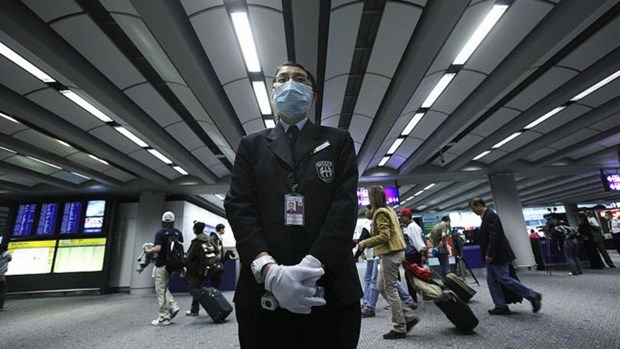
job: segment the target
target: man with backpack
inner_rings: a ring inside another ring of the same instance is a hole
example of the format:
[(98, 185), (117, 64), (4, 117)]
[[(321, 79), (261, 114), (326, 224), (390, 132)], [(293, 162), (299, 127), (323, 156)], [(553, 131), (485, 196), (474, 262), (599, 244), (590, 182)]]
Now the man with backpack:
[(162, 216), (162, 229), (156, 232), (153, 247), (143, 249), (147, 253), (158, 253), (155, 264), (155, 288), (159, 305), (159, 317), (150, 323), (155, 326), (165, 326), (170, 324), (170, 320), (174, 318), (178, 313), (180, 309), (173, 297), (168, 288), (172, 273), (176, 272), (181, 270), (185, 262), (183, 252), (183, 236), (181, 232), (174, 227), (175, 216), (173, 212), (167, 211)]
[(216, 255), (217, 246), (209, 236), (204, 231), (205, 227), (205, 223), (201, 222), (194, 222), (193, 231), (196, 236), (191, 242), (188, 251), (184, 273), (188, 279), (189, 287), (189, 291), (193, 298), (190, 310), (186, 311), (186, 316), (198, 316), (200, 304), (196, 296), (201, 287), (204, 280), (211, 266), (217, 263), (217, 253)]

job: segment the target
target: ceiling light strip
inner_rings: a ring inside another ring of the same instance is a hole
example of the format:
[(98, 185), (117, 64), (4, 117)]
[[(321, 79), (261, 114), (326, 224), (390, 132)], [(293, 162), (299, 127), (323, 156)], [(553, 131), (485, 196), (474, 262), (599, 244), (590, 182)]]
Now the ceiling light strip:
[(237, 37), (247, 68), (249, 72), (260, 72), (261, 68), (252, 32), (247, 13), (245, 12), (235, 12), (230, 14)]
[(149, 145), (130, 131), (124, 127), (120, 126), (115, 126), (114, 129), (133, 142), (142, 148), (147, 148), (150, 146)]
[(164, 163), (170, 165), (174, 163), (172, 161), (157, 150), (150, 148), (152, 149), (148, 149), (147, 151)]
[(87, 180), (91, 180), (91, 178), (76, 172), (72, 171), (69, 172), (72, 173), (72, 174), (85, 179)]
[(274, 128), (276, 124), (274, 119), (266, 119), (264, 120), (266, 128)]
[(264, 81), (252, 81), (252, 86), (262, 115), (271, 115), (272, 113), (271, 106), (270, 102), (265, 83)]
[(422, 104), (421, 108), (430, 108), (445, 89), (456, 75), (456, 73), (445, 73), (442, 77)]
[(52, 83), (56, 82), (55, 80), (17, 53), (2, 43), (0, 41), (0, 54), (4, 56), (11, 61), (19, 66), (43, 82), (48, 83)]
[(471, 160), (478, 160), (487, 155), (491, 152), (491, 150), (487, 150), (479, 154)]
[(577, 95), (570, 100), (571, 102), (575, 102), (583, 98), (599, 89), (617, 78), (620, 77), (620, 70), (617, 71), (606, 78)]
[(413, 130), (414, 129), (425, 114), (423, 113), (415, 113), (401, 134), (401, 136), (408, 136)]
[(5, 119), (14, 123), (20, 124), (21, 123), (17, 120), (3, 113), (0, 113), (0, 117), (4, 118)]
[(387, 153), (387, 155), (393, 155), (403, 142), (404, 140), (404, 138), (397, 138), (389, 149)]
[(172, 166), (174, 170), (175, 170), (181, 174), (184, 175), (188, 175), (189, 173), (181, 167), (177, 165), (173, 166)]
[(0, 145), (0, 149), (10, 153), (17, 153), (17, 152), (11, 149), (1, 146)]
[(436, 184), (437, 183), (432, 183), (428, 185), (424, 188), (423, 189), (423, 190), (427, 190), (435, 186)]
[(108, 165), (110, 164), (106, 161), (95, 156), (91, 154), (88, 154), (88, 155), (90, 158), (99, 162), (106, 165)]
[(509, 6), (505, 5), (495, 4), (491, 9), (477, 28), (455, 59), (453, 63), (455, 65), (462, 65), (466, 62), (499, 20)]
[(60, 90), (59, 92), (72, 101), (84, 109), (104, 123), (108, 123), (114, 121), (104, 113), (69, 89), (65, 90)]
[(530, 129), (545, 121), (546, 120), (566, 108), (566, 106), (561, 106), (556, 108), (545, 114), (529, 124), (524, 127), (525, 130)]
[(522, 134), (522, 132), (520, 131), (512, 134), (503, 140), (499, 142), (492, 146), (493, 149), (495, 149), (499, 148), (512, 140)]
[(46, 165), (52, 167), (56, 169), (62, 170), (62, 168), (61, 167), (50, 163), (43, 160), (41, 160), (37, 158), (29, 156), (25, 156), (28, 158), (32, 160)]
[(380, 162), (379, 162), (378, 166), (381, 167), (385, 166), (388, 161), (389, 161), (390, 157), (391, 156), (384, 156)]

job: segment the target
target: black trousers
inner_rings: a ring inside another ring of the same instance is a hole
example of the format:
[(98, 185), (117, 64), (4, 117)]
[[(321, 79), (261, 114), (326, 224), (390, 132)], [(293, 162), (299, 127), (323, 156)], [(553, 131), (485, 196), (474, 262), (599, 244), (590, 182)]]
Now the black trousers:
[(192, 301), (190, 311), (193, 313), (197, 313), (199, 312), (199, 308), (200, 306), (198, 301), (195, 297), (195, 296), (202, 286), (204, 278), (205, 277), (199, 276), (189, 276), (187, 277), (188, 281), (189, 291), (192, 296)]
[(254, 348), (258, 349), (301, 348), (313, 348), (325, 349), (329, 348), (348, 349), (353, 349), (357, 347), (360, 333), (361, 317), (359, 302), (355, 302), (343, 307), (327, 309), (326, 307), (315, 308), (310, 315), (296, 314), (280, 309), (274, 311), (236, 306), (236, 315), (238, 323), (240, 345), (242, 349)]
[(1, 310), (4, 306), (4, 305), (6, 294), (7, 287), (6, 286), (6, 279), (2, 280), (0, 280), (0, 308)]

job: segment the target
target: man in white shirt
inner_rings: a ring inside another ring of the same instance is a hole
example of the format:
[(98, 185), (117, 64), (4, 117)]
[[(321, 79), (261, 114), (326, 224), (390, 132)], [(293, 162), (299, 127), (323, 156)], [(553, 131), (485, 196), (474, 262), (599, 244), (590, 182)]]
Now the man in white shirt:
[(620, 254), (620, 220), (616, 217), (614, 217), (610, 211), (606, 211), (605, 214), (606, 221), (608, 222), (609, 226), (609, 231), (611, 232), (613, 241), (616, 248), (619, 254)]
[[(405, 258), (410, 263), (416, 263), (420, 266), (426, 263), (426, 245), (422, 237), (422, 230), (412, 218), (412, 211), (408, 208), (403, 208), (398, 214), (400, 218), (401, 222), (404, 226), (403, 233), (409, 239), (406, 239), (406, 243), (412, 245), (417, 253), (415, 254), (406, 253)], [(406, 277), (406, 281), (409, 293), (417, 303), (416, 290), (410, 279)]]

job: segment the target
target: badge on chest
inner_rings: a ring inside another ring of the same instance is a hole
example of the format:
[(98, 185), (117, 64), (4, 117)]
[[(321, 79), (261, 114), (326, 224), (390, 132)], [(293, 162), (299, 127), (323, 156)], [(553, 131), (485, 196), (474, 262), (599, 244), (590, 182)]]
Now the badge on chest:
[(304, 226), (305, 222), (305, 209), (304, 196), (296, 193), (290, 193), (285, 195), (284, 200), (284, 204), (285, 210), (284, 214), (285, 220), (285, 225), (289, 226), (291, 225), (300, 226)]

